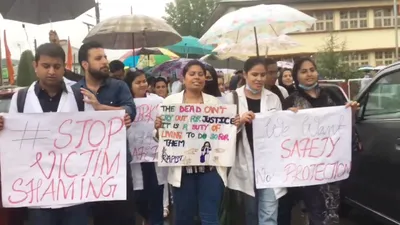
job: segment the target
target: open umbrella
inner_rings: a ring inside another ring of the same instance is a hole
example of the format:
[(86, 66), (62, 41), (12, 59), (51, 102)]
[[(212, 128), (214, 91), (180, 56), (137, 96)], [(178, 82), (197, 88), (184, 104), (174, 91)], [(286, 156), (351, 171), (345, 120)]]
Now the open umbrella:
[(258, 49), (255, 44), (254, 35), (250, 35), (249, 37), (244, 39), (239, 43), (231, 43), (227, 42), (216, 47), (213, 52), (220, 56), (219, 58), (224, 59), (228, 58), (233, 57), (240, 59), (246, 59), (252, 56), (257, 55), (257, 50), (263, 52), (267, 54), (269, 50), (278, 50), (291, 48), (299, 46), (300, 44), (288, 36), (286, 35), (282, 35), (277, 37), (273, 36), (263, 35), (259, 35), (258, 43), (259, 45)]
[(69, 1), (61, 0), (28, 0), (30, 1), (22, 0), (0, 0), (0, 12), (4, 19), (14, 20), (24, 22), (40, 25), (46, 23), (74, 19), (95, 6), (95, 0), (67, 0)]
[(203, 55), (210, 54), (214, 48), (213, 46), (209, 45), (204, 45), (199, 42), (199, 39), (192, 36), (183, 36), (181, 41), (173, 45), (164, 47), (165, 48), (179, 54), (190, 54)]
[(168, 24), (164, 20), (143, 15), (125, 15), (123, 16), (115, 17), (104, 20), (95, 26), (89, 33), (83, 41), (85, 43), (92, 41), (96, 41), (102, 44), (104, 48), (113, 49), (133, 49), (141, 47), (155, 47), (172, 45), (182, 40), (181, 35)]
[(161, 64), (172, 59), (177, 59), (180, 57), (179, 56), (172, 52), (166, 49), (162, 48), (138, 48), (140, 49), (131, 50), (127, 51), (119, 60), (123, 62), (125, 66), (142, 68), (149, 67), (153, 67)]
[[(242, 8), (236, 11), (230, 12), (222, 17), (200, 38), (200, 42), (204, 44), (219, 44), (221, 39), (229, 39), (237, 43), (241, 43), (242, 39), (247, 38), (250, 34), (254, 34), (255, 44), (258, 49), (258, 34), (264, 34), (272, 36), (278, 36), (292, 32), (299, 31), (304, 31), (309, 28), (315, 23), (316, 19), (298, 10), (285, 5), (276, 4), (266, 5), (262, 4), (255, 6)], [(257, 50), (257, 55), (259, 55), (259, 51)]]
[[(182, 77), (182, 71), (184, 67), (189, 61), (194, 60), (192, 59), (181, 58), (179, 59), (178, 59), (167, 61), (153, 69), (153, 75), (160, 75), (164, 77), (168, 77), (176, 79), (177, 77), (178, 79)], [(205, 64), (209, 64), (203, 61), (201, 61)]]

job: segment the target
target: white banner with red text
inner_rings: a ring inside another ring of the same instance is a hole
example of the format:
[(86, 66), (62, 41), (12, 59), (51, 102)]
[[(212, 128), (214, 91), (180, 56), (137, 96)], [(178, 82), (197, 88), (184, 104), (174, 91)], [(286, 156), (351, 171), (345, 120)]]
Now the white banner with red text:
[(343, 106), (336, 107), (328, 107), (313, 109), (300, 110), (296, 113), (289, 110), (285, 111), (272, 112), (267, 114), (257, 114), (253, 124), (254, 145), (255, 179), (257, 189), (281, 187), (292, 187), (316, 185), (348, 179), (351, 167), (352, 114), (350, 109)]
[(9, 114), (4, 114), (5, 125), (4, 130), (0, 132), (2, 202), (4, 207), (43, 207), (56, 208), (63, 205), (100, 201), (126, 200), (126, 130), (124, 122), (124, 111), (119, 111), (103, 111), (71, 113)]
[(153, 162), (157, 162), (157, 156), (158, 142), (154, 140), (153, 133), (155, 120), (157, 116), (158, 110), (158, 106), (162, 103), (163, 99), (161, 98), (135, 98), (136, 111), (136, 115), (135, 119), (132, 124), (127, 133), (130, 152), (132, 155), (132, 163)]

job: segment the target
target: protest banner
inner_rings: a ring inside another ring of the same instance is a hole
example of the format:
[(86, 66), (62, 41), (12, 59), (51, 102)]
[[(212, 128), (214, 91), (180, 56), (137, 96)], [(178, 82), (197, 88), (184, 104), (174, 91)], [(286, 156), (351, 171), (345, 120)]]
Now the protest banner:
[(126, 129), (124, 123), (124, 111), (119, 111), (103, 111), (71, 113), (9, 114), (4, 114), (5, 122), (5, 129), (0, 132), (0, 138), (2, 201), (4, 207), (34, 207), (39, 206), (54, 207), (71, 204), (98, 201), (126, 200)]
[(224, 166), (228, 167), (233, 165), (235, 156), (236, 140), (236, 127), (233, 123), (236, 113), (236, 105), (231, 105), (180, 104), (176, 105), (160, 105), (163, 124), (163, 128), (159, 129), (159, 139), (158, 158), (159, 166), (194, 166), (199, 165)]
[(158, 143), (154, 139), (153, 133), (154, 129), (154, 123), (157, 116), (158, 110), (158, 106), (162, 103), (163, 99), (159, 96), (152, 98), (135, 98), (136, 111), (137, 113), (135, 119), (130, 127), (127, 132), (129, 146), (130, 152), (132, 155), (132, 163), (151, 162), (157, 161), (157, 153)]
[(256, 187), (259, 189), (263, 188), (307, 186), (328, 183), (349, 178), (351, 163), (351, 144), (352, 132), (351, 109), (347, 109), (343, 106), (332, 107), (300, 110), (296, 113), (289, 111), (280, 111), (267, 114), (257, 114), (253, 124), (254, 146), (255, 172)]

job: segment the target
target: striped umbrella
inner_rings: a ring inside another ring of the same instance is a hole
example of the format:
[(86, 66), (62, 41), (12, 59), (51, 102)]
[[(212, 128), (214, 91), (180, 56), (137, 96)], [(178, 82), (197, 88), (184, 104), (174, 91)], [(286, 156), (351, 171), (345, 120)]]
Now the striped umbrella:
[(94, 41), (101, 43), (105, 49), (134, 49), (140, 47), (155, 47), (172, 45), (182, 40), (182, 39), (178, 32), (169, 25), (164, 20), (143, 15), (125, 15), (123, 16), (115, 17), (104, 20), (95, 26), (89, 33), (83, 41), (83, 43)]
[(157, 65), (159, 65), (169, 60), (173, 59), (177, 59), (180, 57), (179, 56), (172, 52), (166, 49), (162, 48), (139, 48), (134, 50), (131, 50), (127, 51), (119, 60), (123, 62), (125, 66), (132, 67), (142, 68), (149, 67), (153, 67)]

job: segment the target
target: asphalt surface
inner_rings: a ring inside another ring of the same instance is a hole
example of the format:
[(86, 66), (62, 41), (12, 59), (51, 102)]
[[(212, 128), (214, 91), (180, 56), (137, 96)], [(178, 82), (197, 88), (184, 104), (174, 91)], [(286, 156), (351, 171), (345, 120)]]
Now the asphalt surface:
[[(340, 225), (383, 225), (378, 222), (369, 216), (356, 210), (352, 210), (349, 216), (345, 218), (341, 218), (340, 221)], [(303, 215), (298, 207), (297, 207), (293, 210), (292, 225), (308, 225), (307, 220), (306, 222), (306, 217)], [(170, 217), (166, 219), (164, 225), (173, 225), (172, 222), (172, 218), (170, 213)], [(139, 216), (138, 217), (137, 224), (135, 225), (142, 225), (143, 223)]]

